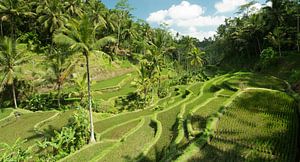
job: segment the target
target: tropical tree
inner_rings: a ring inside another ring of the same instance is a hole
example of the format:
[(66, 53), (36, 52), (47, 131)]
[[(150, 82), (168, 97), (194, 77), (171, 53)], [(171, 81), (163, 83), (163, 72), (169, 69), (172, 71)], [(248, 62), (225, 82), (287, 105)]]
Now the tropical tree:
[(204, 65), (204, 61), (203, 56), (205, 53), (205, 52), (200, 50), (200, 49), (196, 47), (194, 48), (193, 48), (191, 52), (189, 58), (190, 56), (190, 64), (194, 67), (194, 71), (195, 70), (197, 66), (203, 67), (202, 66)]
[(97, 0), (91, 0), (86, 3), (89, 5), (86, 5), (87, 9), (86, 10), (88, 11), (86, 11), (89, 16), (91, 20), (94, 24), (96, 26), (102, 27), (106, 27), (106, 23), (107, 23), (105, 19), (104, 20), (105, 15), (107, 12), (104, 5)]
[(69, 57), (72, 53), (66, 49), (62, 49), (53, 49), (48, 58), (49, 65), (49, 69), (53, 75), (49, 75), (49, 73), (48, 72), (47, 76), (51, 76), (51, 80), (54, 80), (56, 84), (57, 95), (58, 107), (58, 108), (62, 107), (60, 106), (61, 94), (61, 90), (64, 83), (74, 70), (77, 63), (78, 63), (79, 59), (74, 60), (70, 60)]
[(64, 6), (65, 12), (69, 14), (71, 16), (78, 16), (82, 15), (83, 11), (81, 7), (82, 1), (83, 0), (67, 0), (66, 2), (65, 0)]
[(17, 45), (17, 41), (7, 37), (3, 37), (5, 38), (1, 40), (0, 47), (0, 63), (1, 67), (0, 68), (0, 72), (4, 74), (2, 79), (1, 81), (0, 90), (3, 89), (3, 86), (8, 85), (10, 85), (12, 90), (12, 96), (15, 108), (18, 108), (17, 101), (16, 90), (15, 85), (15, 81), (21, 73), (16, 69), (19, 67), (27, 61), (28, 61), (28, 57), (26, 57), (26, 53), (24, 49)]
[[(1, 0), (0, 3), (0, 10), (1, 24), (1, 29), (2, 27), (3, 20), (4, 21), (9, 21), (10, 25), (10, 27), (11, 37), (15, 37), (16, 30), (17, 26), (17, 19), (21, 16), (30, 16), (34, 14), (31, 12), (29, 12), (29, 8), (28, 5), (26, 5), (24, 0)], [(3, 34), (2, 28), (1, 30), (2, 34), (3, 36)]]
[(92, 54), (104, 54), (102, 50), (103, 46), (110, 42), (114, 42), (116, 40), (112, 37), (108, 36), (97, 40), (96, 37), (96, 29), (100, 26), (95, 26), (91, 19), (87, 16), (89, 15), (84, 14), (79, 21), (73, 19), (68, 23), (67, 23), (65, 27), (61, 29), (61, 31), (54, 36), (54, 42), (58, 44), (67, 45), (70, 49), (74, 51), (81, 52), (84, 57), (85, 57), (86, 61), (86, 69), (88, 89), (88, 105), (89, 109), (90, 127), (90, 143), (94, 143), (95, 142), (93, 122), (92, 115), (92, 103), (90, 85), (90, 80), (89, 59), (89, 55)]
[(281, 28), (275, 28), (273, 32), (270, 32), (267, 36), (267, 37), (272, 43), (273, 44), (278, 47), (278, 51), (280, 55), (281, 57), (282, 55), (282, 49), (281, 51), (282, 44), (284, 40), (285, 39), (283, 39), (286, 34)]
[(144, 103), (147, 103), (150, 98), (153, 98), (153, 96), (148, 94), (151, 92), (153, 92), (154, 88), (154, 83), (155, 85), (156, 79), (157, 71), (155, 70), (156, 68), (153, 62), (146, 59), (142, 59), (141, 61), (140, 59), (140, 67), (138, 70), (138, 79), (137, 77), (134, 81), (134, 83), (137, 87), (137, 91)]
[(130, 11), (134, 9), (129, 5), (128, 0), (119, 0), (116, 5), (115, 8), (116, 6), (116, 12), (115, 10), (118, 20), (116, 26), (117, 24), (117, 47), (119, 47), (121, 39), (121, 33), (122, 33), (124, 29), (123, 29), (126, 23), (126, 21), (128, 21)]
[(52, 36), (55, 30), (59, 29), (61, 27), (67, 22), (68, 18), (63, 12), (62, 13), (64, 7), (60, 0), (45, 0), (37, 7), (36, 11), (39, 17), (37, 18), (38, 22), (42, 24), (45, 31), (48, 35), (48, 39), (52, 40)]

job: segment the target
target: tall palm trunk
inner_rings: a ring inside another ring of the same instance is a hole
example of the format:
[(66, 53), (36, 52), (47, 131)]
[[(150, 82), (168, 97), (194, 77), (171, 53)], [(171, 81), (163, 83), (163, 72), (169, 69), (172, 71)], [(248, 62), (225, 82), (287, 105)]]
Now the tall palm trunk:
[(258, 38), (256, 37), (258, 47), (259, 51), (259, 54), (262, 52), (260, 42)]
[(12, 87), (12, 91), (14, 103), (15, 109), (17, 109), (18, 108), (17, 103), (16, 95), (15, 91), (15, 87), (14, 82), (13, 80)]
[(118, 33), (117, 38), (118, 36), (117, 41), (117, 49), (119, 49), (120, 37), (120, 29), (121, 31), (120, 26), (120, 22), (118, 25)]
[(60, 110), (61, 106), (61, 101), (60, 103), (61, 97), (61, 83), (58, 83), (57, 93), (58, 107)]
[[(298, 12), (297, 21), (297, 49), (299, 53), (300, 51), (299, 38), (299, 31), (300, 33), (299, 28), (299, 22), (300, 24), (299, 20), (300, 22), (299, 18), (299, 14)], [(298, 9), (298, 11), (299, 11), (299, 10)]]
[(280, 56), (281, 58), (282, 54), (281, 49), (281, 44), (279, 42), (278, 48)]
[(92, 110), (92, 105), (90, 85), (90, 78), (89, 65), (89, 61), (88, 52), (85, 51), (83, 54), (85, 56), (86, 60), (86, 66), (87, 74), (88, 90), (88, 103), (89, 111), (90, 127), (90, 143), (95, 143), (96, 141), (94, 135), (94, 127), (93, 123)]
[(1, 19), (1, 35), (3, 38), (3, 21)]

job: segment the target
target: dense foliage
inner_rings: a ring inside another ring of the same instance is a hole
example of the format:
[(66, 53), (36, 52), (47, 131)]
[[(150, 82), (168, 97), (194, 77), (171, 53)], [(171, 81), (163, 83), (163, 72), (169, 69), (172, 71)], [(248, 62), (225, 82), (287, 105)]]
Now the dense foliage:
[(262, 67), (271, 65), (265, 60), (267, 56), (260, 56), (266, 54), (265, 48), (269, 51), (276, 51), (276, 55), (273, 54), (272, 57), (281, 57), (285, 55), (283, 51), (293, 51), (297, 50), (299, 54), (299, 42), (300, 38), (299, 31), (299, 14), (300, 6), (298, 0), (269, 0), (266, 2), (271, 2), (272, 6), (266, 6), (257, 12), (252, 12), (251, 6), (254, 2), (241, 6), (237, 17), (226, 19), (225, 24), (218, 27), (217, 34), (212, 38), (204, 40), (201, 45), (204, 47), (210, 64), (234, 68), (253, 68), (258, 63), (263, 63)]
[(49, 160), (55, 160), (60, 159), (81, 148), (86, 144), (88, 143), (89, 137), (89, 124), (86, 111), (80, 110), (76, 113), (75, 113), (73, 117), (69, 119), (69, 123), (64, 127), (63, 126), (61, 130), (50, 130), (46, 131), (49, 132), (48, 137), (46, 135), (46, 139), (42, 142), (39, 142), (38, 146), (39, 146), (42, 152), (40, 159)]
[[(18, 72), (21, 75), (8, 75), (15, 78), (15, 82), (11, 79), (3, 80), (0, 84), (7, 89), (11, 89), (11, 95), (14, 98), (15, 108), (19, 102), (18, 99), (24, 99), (31, 100), (32, 92), (36, 93), (40, 88), (51, 87), (56, 91), (57, 98), (53, 102), (57, 102), (56, 107), (60, 109), (62, 96), (61, 92), (66, 84), (73, 84), (70, 80), (70, 76), (75, 73), (74, 70), (81, 62), (76, 53), (80, 52), (88, 59), (90, 54), (106, 56), (115, 61), (119, 59), (128, 59), (135, 63), (140, 63), (140, 79), (136, 81), (137, 85), (143, 85), (138, 90), (140, 97), (146, 101), (148, 97), (152, 98), (149, 92), (156, 91), (159, 96), (162, 96), (160, 83), (161, 73), (164, 68), (173, 68), (180, 73), (184, 70), (196, 70), (204, 64), (203, 58), (204, 54), (197, 46), (199, 40), (186, 36), (172, 36), (165, 24), (159, 28), (155, 29), (149, 26), (149, 24), (141, 20), (135, 21), (130, 13), (132, 9), (126, 0), (119, 1), (115, 9), (107, 9), (101, 1), (94, 0), (84, 1), (77, 0), (59, 1), (61, 0), (49, 1), (5, 0), (0, 2), (1, 30), (1, 37), (12, 41), (12, 47), (22, 45), (26, 47), (23, 52), (17, 49), (12, 51), (14, 55), (21, 52), (24, 60), (32, 59), (31, 63), (39, 65), (42, 60), (47, 61), (46, 67), (38, 71), (28, 71), (28, 76), (23, 73), (16, 70), (22, 68), (21, 61), (17, 60), (18, 64), (9, 67), (13, 67), (14, 74)], [(24, 94), (18, 93), (23, 90), (15, 88), (15, 84), (23, 79), (35, 89)], [(89, 79), (91, 74), (87, 71), (86, 77)], [(154, 86), (160, 90), (148, 89)], [(8, 72), (1, 68), (2, 73)], [(4, 101), (11, 101), (8, 97)], [(35, 78), (34, 81), (28, 78)], [(82, 95), (76, 97), (82, 98)]]

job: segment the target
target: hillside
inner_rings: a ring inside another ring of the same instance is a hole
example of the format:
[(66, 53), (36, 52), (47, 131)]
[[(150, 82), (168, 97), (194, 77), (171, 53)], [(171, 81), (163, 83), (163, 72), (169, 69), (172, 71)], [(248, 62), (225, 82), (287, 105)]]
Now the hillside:
[(207, 1), (141, 0), (137, 1), (127, 0), (0, 0), (0, 162), (60, 161), (65, 162), (90, 161), (123, 162), (127, 161), (156, 162), (181, 162), (206, 161), (229, 162), (259, 161), (298, 162), (300, 157), (300, 3), (296, 0), (213, 0)]
[[(79, 159), (91, 161), (124, 161), (128, 160), (155, 161), (161, 160), (166, 161), (172, 160), (183, 161), (197, 161), (202, 160), (206, 161), (228, 159), (236, 160), (291, 161), (297, 157), (297, 130), (299, 122), (297, 114), (298, 108), (295, 100), (286, 94), (287, 86), (282, 80), (270, 77), (249, 73), (234, 73), (219, 76), (204, 82), (197, 82), (190, 85), (175, 86), (170, 94), (149, 107), (137, 111), (118, 114), (110, 117), (101, 116), (97, 113), (93, 113), (97, 120), (94, 123), (97, 136), (97, 143), (88, 145), (64, 158), (60, 161), (75, 161)], [(68, 119), (75, 111), (71, 110), (64, 112), (53, 111), (45, 112), (23, 112), (18, 119), (12, 113), (20, 110), (4, 109), (6, 113), (1, 118), (1, 132), (6, 132), (1, 134), (0, 141), (12, 143), (19, 137), (28, 141), (23, 146), (29, 146), (34, 144), (34, 140), (40, 139), (40, 132), (49, 129), (58, 129), (65, 125)], [(110, 83), (118, 79), (118, 77), (110, 80)], [(27, 123), (25, 128), (19, 123)]]

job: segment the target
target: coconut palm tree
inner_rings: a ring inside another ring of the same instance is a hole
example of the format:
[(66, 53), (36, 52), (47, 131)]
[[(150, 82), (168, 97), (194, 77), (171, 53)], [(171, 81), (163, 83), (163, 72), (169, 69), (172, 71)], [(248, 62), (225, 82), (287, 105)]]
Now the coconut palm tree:
[(205, 52), (200, 50), (200, 49), (196, 47), (192, 49), (189, 57), (190, 59), (190, 64), (194, 67), (194, 71), (197, 66), (203, 67), (202, 66), (204, 65), (204, 61), (203, 56), (205, 53)]
[[(10, 25), (10, 27), (11, 37), (15, 37), (16, 30), (17, 24), (17, 19), (21, 16), (30, 16), (35, 14), (31, 12), (29, 12), (29, 8), (28, 5), (25, 4), (25, 1), (21, 0), (1, 0), (0, 3), (0, 9), (1, 25), (2, 28), (2, 22), (5, 21), (9, 21)], [(2, 30), (1, 32), (3, 32)]]
[(17, 68), (18, 67), (27, 61), (28, 59), (25, 54), (26, 54), (25, 50), (21, 50), (26, 48), (20, 48), (20, 46), (18, 46), (16, 41), (10, 38), (6, 37), (4, 37), (0, 44), (0, 66), (1, 64), (0, 71), (1, 73), (5, 73), (0, 83), (0, 90), (2, 90), (3, 86), (7, 85), (11, 85), (12, 91), (12, 96), (15, 108), (18, 108), (17, 104), (17, 100), (15, 86), (15, 81), (20, 73), (18, 73)]
[(76, 16), (75, 15), (77, 16), (82, 15), (83, 11), (81, 6), (82, 4), (82, 0), (68, 0), (64, 2), (64, 8), (66, 12), (67, 13), (72, 16)]
[(280, 55), (280, 57), (282, 56), (282, 52), (281, 47), (284, 40), (285, 39), (283, 39), (286, 34), (281, 28), (277, 27), (278, 28), (275, 28), (273, 32), (270, 32), (267, 36), (267, 37), (271, 42), (273, 44), (278, 47), (278, 51)]
[(38, 22), (40, 22), (43, 26), (44, 30), (46, 30), (48, 34), (48, 39), (51, 39), (53, 34), (55, 30), (59, 29), (61, 27), (67, 22), (68, 18), (62, 11), (63, 11), (63, 7), (64, 7), (60, 0), (46, 0), (37, 7), (36, 11), (39, 16), (38, 18)]
[(88, 89), (88, 105), (89, 109), (90, 127), (90, 132), (91, 134), (90, 139), (90, 143), (94, 143), (95, 142), (93, 122), (92, 115), (92, 103), (90, 87), (90, 82), (89, 59), (89, 55), (92, 54), (105, 54), (103, 53), (105, 52), (101, 51), (103, 46), (110, 42), (114, 42), (116, 40), (112, 37), (108, 36), (97, 40), (96, 37), (96, 30), (99, 26), (95, 26), (91, 19), (90, 19), (88, 15), (84, 14), (79, 21), (73, 19), (68, 23), (67, 23), (65, 27), (61, 29), (61, 32), (57, 33), (54, 37), (54, 42), (58, 44), (67, 45), (70, 49), (74, 51), (81, 52), (84, 57), (85, 57), (86, 61), (86, 69)]
[(105, 18), (104, 18), (107, 12), (107, 11), (104, 5), (97, 0), (90, 0), (89, 2), (88, 0), (86, 7), (87, 13), (89, 16), (91, 20), (94, 24), (96, 26), (101, 25), (99, 26), (107, 28), (106, 27), (107, 22), (106, 22)]
[[(62, 49), (52, 49), (51, 56), (50, 54), (48, 58), (50, 74), (53, 74), (51, 75), (50, 75), (47, 73), (48, 78), (50, 76), (51, 78), (47, 80), (55, 81), (54, 82), (56, 83), (57, 97), (58, 104), (58, 108), (60, 108), (61, 92), (62, 87), (64, 83), (74, 70), (77, 63), (78, 63), (79, 59), (74, 60), (70, 60), (68, 56), (70, 56), (72, 53), (70, 51)], [(67, 52), (62, 52), (62, 50), (66, 51)]]

